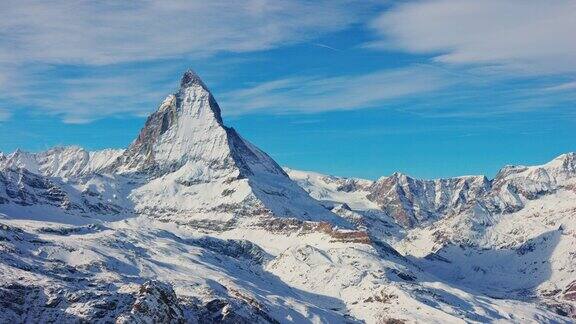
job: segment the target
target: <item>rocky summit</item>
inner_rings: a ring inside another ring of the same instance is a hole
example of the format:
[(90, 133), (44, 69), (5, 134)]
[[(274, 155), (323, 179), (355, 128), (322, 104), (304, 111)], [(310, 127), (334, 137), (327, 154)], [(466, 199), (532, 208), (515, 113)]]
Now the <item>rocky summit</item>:
[(202, 79), (191, 70), (184, 73), (179, 86), (149, 117), (129, 148), (91, 152), (78, 147), (58, 147), (43, 152), (0, 154), (0, 323), (30, 323), (395, 323), (428, 322), (445, 323), (498, 322), (523, 323), (572, 323), (576, 318), (576, 253), (576, 154), (567, 153), (542, 166), (505, 166), (493, 180), (481, 175), (423, 181), (398, 173), (375, 180), (345, 178), (282, 168), (269, 156), (224, 124), (219, 105)]

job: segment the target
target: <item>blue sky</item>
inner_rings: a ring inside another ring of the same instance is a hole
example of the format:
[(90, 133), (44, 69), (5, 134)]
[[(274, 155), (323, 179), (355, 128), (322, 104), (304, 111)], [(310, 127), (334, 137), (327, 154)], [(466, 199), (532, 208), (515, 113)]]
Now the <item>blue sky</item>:
[(35, 151), (58, 145), (78, 145), (91, 149), (128, 146), (151, 111), (177, 86), (181, 72), (191, 67), (201, 75), (220, 103), (226, 123), (238, 129), (242, 135), (266, 151), (284, 166), (339, 175), (373, 178), (399, 171), (425, 178), (478, 174), (492, 176), (504, 164), (538, 164), (567, 151), (576, 151), (576, 44), (572, 31), (576, 29), (576, 2), (567, 0), (550, 2), (517, 0), (504, 1), (440, 0), (384, 2), (372, 1), (223, 1), (103, 2), (63, 1), (39, 2), (7, 0), (0, 5), (0, 151), (10, 152), (18, 148)]

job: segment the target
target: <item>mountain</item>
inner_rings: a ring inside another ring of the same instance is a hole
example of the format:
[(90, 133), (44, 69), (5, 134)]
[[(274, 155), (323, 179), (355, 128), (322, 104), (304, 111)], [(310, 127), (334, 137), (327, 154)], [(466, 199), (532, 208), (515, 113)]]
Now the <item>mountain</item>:
[(58, 147), (39, 153), (30, 153), (18, 150), (7, 156), (3, 161), (0, 157), (0, 167), (5, 168), (22, 168), (34, 173), (49, 177), (54, 177), (67, 178), (99, 172), (105, 168), (125, 150), (114, 150), (110, 149), (93, 152), (89, 152), (79, 147), (72, 146), (70, 147)]
[(472, 176), (428, 181), (415, 179), (402, 174), (396, 173), (389, 177), (380, 178), (369, 188), (370, 194), (366, 197), (374, 202), (393, 217), (397, 222), (406, 227), (412, 227), (423, 222), (440, 219), (444, 214), (462, 211), (468, 204), (487, 192), (490, 185), (486, 177), (476, 177)]
[[(371, 235), (385, 241), (428, 273), (436, 275), (446, 282), (499, 298), (533, 299), (556, 308), (562, 314), (574, 314), (574, 300), (572, 292), (576, 284), (576, 256), (573, 251), (576, 241), (576, 154), (568, 152), (541, 166), (505, 166), (492, 181), (482, 176), (473, 176), (432, 180), (418, 180), (397, 173), (374, 181), (327, 176), (312, 172), (288, 170), (289, 175), (314, 197), (331, 205), (344, 204), (348, 209), (334, 208), (334, 212), (357, 215)], [(362, 185), (345, 186), (350, 183)]]
[[(68, 214), (77, 210), (89, 213), (95, 212), (86, 196), (99, 197), (109, 194), (118, 197), (129, 191), (126, 202), (115, 199), (102, 199), (98, 203), (114, 205), (112, 209), (176, 222), (211, 227), (224, 227), (240, 221), (255, 222), (257, 217), (286, 217), (302, 220), (328, 221), (338, 226), (347, 227), (347, 223), (326, 209), (290, 180), (284, 171), (266, 154), (244, 139), (234, 129), (224, 126), (219, 106), (206, 86), (193, 71), (187, 71), (182, 78), (179, 90), (165, 99), (157, 110), (147, 120), (139, 135), (126, 150), (109, 150), (89, 152), (77, 147), (57, 148), (34, 154), (21, 151), (14, 152), (1, 164), (2, 168), (11, 170), (24, 169), (31, 173), (49, 178), (67, 179), (58, 189), (72, 201), (75, 195), (87, 203), (78, 202), (78, 208), (72, 209), (65, 205), (59, 204)], [(29, 186), (21, 186), (21, 195), (30, 196), (42, 195)], [(22, 200), (13, 200), (10, 196), (3, 198), (21, 205)]]
[(242, 217), (268, 216), (289, 217), (304, 220), (326, 221), (345, 226), (344, 222), (321, 206), (299, 187), (293, 183), (282, 169), (266, 154), (244, 139), (233, 129), (223, 125), (220, 109), (207, 87), (193, 71), (187, 71), (182, 78), (178, 92), (166, 98), (155, 113), (149, 117), (138, 137), (108, 170), (118, 174), (143, 174), (148, 182), (132, 192), (132, 196), (137, 213), (163, 217), (173, 221), (199, 224), (208, 223), (212, 226), (226, 226)]
[(522, 209), (528, 201), (536, 199), (540, 196), (553, 193), (560, 189), (572, 187), (576, 180), (576, 153), (566, 153), (541, 166), (507, 166), (500, 170), (494, 179), (490, 180), (484, 176), (466, 176), (453, 178), (430, 180), (421, 180), (399, 173), (373, 181), (369, 180), (328, 176), (316, 173), (286, 169), (291, 178), (295, 181), (315, 198), (321, 201), (344, 203), (351, 206), (357, 206), (361, 210), (374, 210), (382, 212), (404, 228), (412, 228), (435, 221), (447, 216), (463, 213), (474, 208), (484, 208), (489, 214), (500, 213), (508, 213)]
[[(574, 315), (573, 234), (574, 154), (565, 156), (542, 167), (506, 167), (495, 180), (476, 177), (420, 181), (398, 173), (375, 181), (342, 178), (282, 168), (266, 154), (223, 123), (220, 108), (205, 83), (192, 71), (185, 72), (175, 93), (167, 97), (146, 121), (137, 138), (124, 150), (87, 151), (78, 147), (62, 147), (36, 153), (17, 151), (9, 155), (0, 154), (0, 312), (0, 322), (233, 323), (285, 323), (516, 322), (570, 323)], [(541, 203), (548, 208), (545, 215), (534, 215)], [(529, 216), (532, 223), (517, 220)], [(509, 260), (509, 271), (501, 271)], [(504, 239), (514, 234), (515, 242)]]

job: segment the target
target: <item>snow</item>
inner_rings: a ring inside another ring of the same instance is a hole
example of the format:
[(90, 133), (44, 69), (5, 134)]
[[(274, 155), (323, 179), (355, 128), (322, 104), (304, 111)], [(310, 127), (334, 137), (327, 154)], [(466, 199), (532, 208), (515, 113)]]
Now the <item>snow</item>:
[[(378, 209), (377, 204), (367, 199), (369, 192), (367, 189), (374, 183), (370, 180), (358, 179), (355, 178), (351, 179), (340, 178), (331, 176), (327, 176), (319, 173), (294, 170), (285, 168), (291, 179), (295, 181), (309, 193), (314, 198), (321, 201), (325, 201), (341, 203), (347, 203), (352, 209)], [(339, 190), (346, 185), (357, 186), (359, 190), (347, 191)]]
[(68, 147), (57, 147), (44, 152), (36, 153), (31, 153), (18, 150), (11, 154), (3, 161), (0, 158), (0, 169), (5, 168), (22, 168), (36, 174), (52, 177), (66, 178), (71, 177), (99, 172), (105, 168), (121, 155), (124, 150), (107, 149), (99, 151), (90, 152), (76, 146)]
[(512, 322), (570, 323), (575, 304), (567, 292), (575, 282), (576, 198), (574, 154), (567, 154), (539, 167), (505, 167), (494, 180), (476, 176), (421, 181), (399, 173), (375, 181), (345, 178), (281, 168), (275, 161), (223, 123), (218, 105), (207, 87), (193, 71), (187, 71), (182, 78), (180, 89), (165, 99), (128, 149), (90, 152), (78, 147), (61, 147), (38, 153), (16, 152), (0, 158), (0, 304), (4, 310), (0, 315), (0, 322), (155, 322), (215, 323), (220, 322), (279, 323), (377, 323), (395, 320), (433, 323)]
[[(3, 224), (20, 229), (34, 240), (7, 241), (23, 252), (17, 254), (17, 260), (37, 260), (39, 268), (35, 273), (35, 282), (65, 289), (72, 288), (81, 291), (87, 289), (81, 281), (66, 284), (57, 279), (60, 270), (52, 268), (52, 264), (64, 264), (77, 270), (75, 277), (89, 276), (91, 282), (107, 282), (113, 284), (107, 289), (114, 290), (132, 283), (140, 283), (143, 278), (150, 278), (171, 284), (179, 296), (194, 296), (206, 303), (236, 291), (246, 298), (254, 299), (271, 317), (283, 323), (289, 317), (298, 322), (344, 322), (345, 315), (372, 322), (385, 317), (412, 320), (425, 319), (430, 322), (463, 321), (480, 321), (484, 318), (510, 319), (510, 313), (516, 314), (516, 322), (540, 317), (559, 322), (569, 322), (530, 304), (516, 301), (496, 300), (470, 294), (465, 291), (437, 281), (434, 277), (419, 271), (407, 262), (397, 258), (385, 258), (369, 245), (332, 242), (323, 234), (313, 233), (298, 236), (298, 241), (289, 235), (261, 232), (262, 242), (270, 240), (266, 249), (271, 258), (262, 266), (250, 256), (226, 256), (218, 246), (243, 230), (209, 235), (215, 239), (210, 245), (199, 244), (197, 240), (205, 235), (190, 227), (152, 221), (148, 218), (140, 217), (116, 222), (105, 222), (94, 230), (77, 230), (67, 234), (60, 234), (61, 225), (43, 222), (31, 222), (14, 219), (2, 220)], [(31, 274), (2, 262), (0, 266), (7, 277), (29, 278)], [(396, 273), (406, 273), (419, 281), (404, 281)], [(80, 305), (73, 303), (65, 308), (74, 314)], [(253, 233), (247, 230), (244, 235), (251, 238)]]
[[(318, 181), (318, 179), (337, 179), (334, 177), (289, 170), (291, 176), (318, 199), (334, 200), (354, 207), (348, 212), (361, 215), (372, 235), (387, 242), (428, 274), (436, 276), (440, 281), (478, 295), (537, 302), (563, 314), (574, 314), (574, 304), (564, 293), (575, 282), (576, 254), (572, 251), (576, 243), (576, 171), (574, 153), (567, 153), (541, 166), (508, 166), (503, 168), (493, 181), (480, 177), (465, 177), (427, 181), (435, 184), (433, 197), (470, 195), (470, 191), (478, 190), (463, 204), (455, 204), (456, 200), (450, 199), (452, 206), (449, 213), (439, 214), (437, 221), (423, 222), (407, 228), (400, 222), (396, 226), (389, 224), (384, 215), (368, 219), (371, 213), (387, 213), (390, 209), (369, 206), (364, 202), (370, 199), (374, 185), (351, 192), (340, 192), (328, 181)], [(414, 208), (422, 195), (418, 185), (406, 185), (411, 182), (410, 178), (396, 174), (389, 177), (380, 178), (377, 182), (384, 182), (397, 178), (387, 188), (402, 187), (407, 194), (395, 197), (390, 203)], [(437, 184), (456, 183), (467, 180), (466, 186), (446, 186)], [(428, 205), (423, 210), (435, 210)], [(387, 234), (382, 236), (382, 229), (386, 229)], [(409, 201), (403, 201), (402, 197), (409, 197)], [(330, 195), (318, 195), (327, 191)], [(338, 178), (341, 183), (346, 178)]]

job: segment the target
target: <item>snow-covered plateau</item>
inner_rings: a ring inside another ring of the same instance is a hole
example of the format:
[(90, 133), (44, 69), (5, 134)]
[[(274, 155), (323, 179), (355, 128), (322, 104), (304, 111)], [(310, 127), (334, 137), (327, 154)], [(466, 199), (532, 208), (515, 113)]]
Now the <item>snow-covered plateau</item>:
[(459, 323), (573, 323), (576, 319), (576, 153), (567, 153), (542, 166), (505, 166), (493, 180), (479, 175), (424, 181), (397, 173), (376, 181), (332, 176), (281, 168), (274, 160), (223, 123), (219, 106), (207, 87), (193, 71), (187, 71), (182, 78), (179, 89), (162, 102), (127, 149), (89, 152), (79, 147), (59, 147), (36, 153), (17, 151), (0, 157), (0, 323)]

